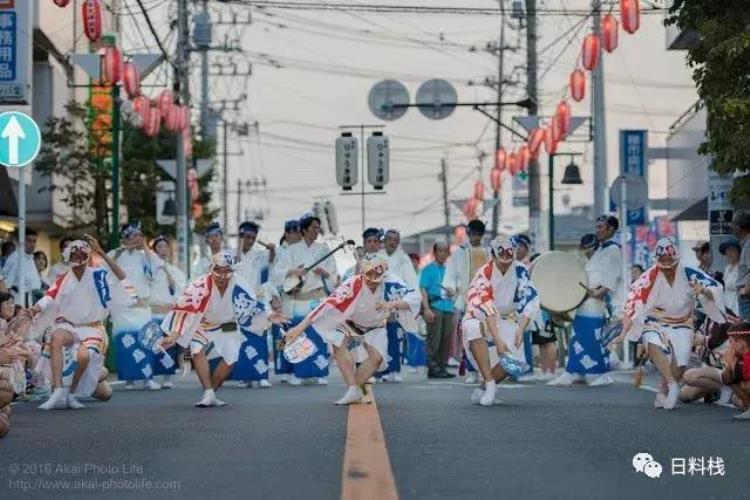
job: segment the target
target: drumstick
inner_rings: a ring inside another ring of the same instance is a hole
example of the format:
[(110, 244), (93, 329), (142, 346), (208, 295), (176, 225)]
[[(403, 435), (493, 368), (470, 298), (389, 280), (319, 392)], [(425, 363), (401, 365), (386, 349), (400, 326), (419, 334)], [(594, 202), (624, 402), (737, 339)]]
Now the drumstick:
[(259, 240), (256, 240), (258, 244), (259, 244), (267, 249), (271, 249), (269, 244), (268, 243), (258, 239)]

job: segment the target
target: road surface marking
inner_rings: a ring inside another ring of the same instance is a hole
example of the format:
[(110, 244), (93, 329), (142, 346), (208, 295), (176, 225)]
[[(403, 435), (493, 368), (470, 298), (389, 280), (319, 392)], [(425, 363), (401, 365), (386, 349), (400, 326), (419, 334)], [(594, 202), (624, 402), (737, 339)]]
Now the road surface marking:
[(342, 500), (359, 500), (363, 499), (396, 500), (398, 496), (382, 427), (374, 395), (371, 388), (372, 404), (354, 404), (349, 407), (342, 480)]

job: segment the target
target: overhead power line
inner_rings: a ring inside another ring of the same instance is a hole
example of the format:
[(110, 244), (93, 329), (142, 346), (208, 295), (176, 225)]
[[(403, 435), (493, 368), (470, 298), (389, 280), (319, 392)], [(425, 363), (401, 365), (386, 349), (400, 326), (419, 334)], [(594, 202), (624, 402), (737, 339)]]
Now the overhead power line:
[[(352, 12), (401, 13), (451, 15), (501, 16), (503, 11), (498, 8), (464, 7), (408, 5), (394, 5), (341, 3), (323, 3), (308, 1), (259, 0), (221, 0), (222, 3), (250, 6), (260, 8), (294, 10), (318, 10)], [(536, 11), (537, 15), (566, 16), (585, 16), (589, 14), (588, 10), (580, 9), (576, 10), (566, 9), (543, 8)], [(656, 7), (643, 9), (640, 14), (665, 14), (669, 9)]]

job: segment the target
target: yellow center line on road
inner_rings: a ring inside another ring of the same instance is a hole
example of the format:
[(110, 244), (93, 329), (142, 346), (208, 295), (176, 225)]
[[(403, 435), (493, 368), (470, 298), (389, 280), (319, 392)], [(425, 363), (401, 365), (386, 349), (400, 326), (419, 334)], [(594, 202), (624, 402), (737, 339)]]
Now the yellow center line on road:
[(342, 500), (364, 500), (368, 499), (389, 500), (398, 500), (398, 495), (376, 402), (371, 388), (372, 404), (353, 404), (349, 408), (342, 480)]

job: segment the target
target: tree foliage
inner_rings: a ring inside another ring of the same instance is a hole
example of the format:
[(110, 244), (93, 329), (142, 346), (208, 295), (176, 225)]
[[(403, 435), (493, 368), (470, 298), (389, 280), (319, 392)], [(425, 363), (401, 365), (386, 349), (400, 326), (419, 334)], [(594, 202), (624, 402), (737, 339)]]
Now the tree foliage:
[[(700, 33), (699, 40), (688, 49), (687, 61), (693, 72), (693, 78), (707, 112), (707, 129), (706, 138), (699, 148), (699, 153), (713, 157), (712, 168), (722, 174), (748, 169), (750, 165), (750, 70), (750, 2), (746, 0), (675, 0), (666, 23), (675, 25), (683, 31)], [(737, 181), (731, 195), (736, 204), (743, 204), (750, 200), (750, 178), (746, 176)]]
[[(70, 207), (73, 215), (65, 224), (65, 229), (73, 231), (94, 231), (101, 241), (108, 241), (111, 231), (120, 229), (108, 227), (111, 216), (111, 163), (96, 160), (91, 154), (87, 129), (87, 109), (74, 101), (66, 105), (67, 115), (62, 117), (53, 117), (47, 122), (43, 133), (42, 148), (35, 167), (41, 173), (52, 178), (51, 188), (61, 193), (61, 200)], [(156, 193), (159, 181), (172, 179), (155, 164), (157, 159), (174, 159), (176, 154), (176, 143), (175, 136), (164, 131), (154, 138), (147, 138), (139, 128), (122, 119), (122, 146), (120, 167), (121, 203), (125, 208), (126, 220), (137, 220), (142, 222), (145, 234), (152, 236), (158, 233), (174, 235), (174, 226), (158, 226), (156, 219)], [(209, 186), (212, 177), (210, 173), (199, 179), (200, 195), (199, 200), (205, 207), (212, 201)], [(194, 140), (194, 157), (209, 158), (215, 156), (215, 149), (212, 144)], [(194, 222), (196, 229), (203, 228), (217, 212), (204, 209), (202, 216)]]

